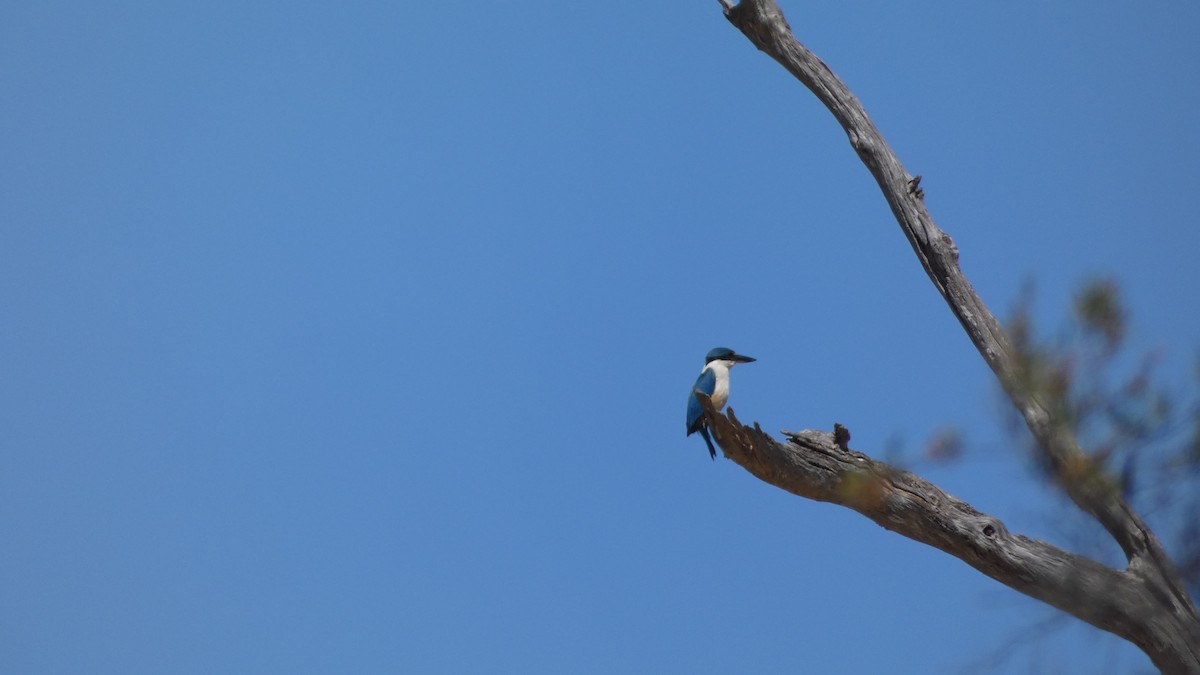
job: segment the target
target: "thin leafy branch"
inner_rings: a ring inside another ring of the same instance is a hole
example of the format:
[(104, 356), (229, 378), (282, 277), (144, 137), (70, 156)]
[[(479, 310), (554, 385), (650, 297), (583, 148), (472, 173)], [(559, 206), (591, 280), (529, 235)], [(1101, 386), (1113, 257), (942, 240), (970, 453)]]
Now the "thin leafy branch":
[[(1121, 299), (1119, 285), (1107, 278), (1086, 282), (1076, 294), (1069, 321), (1055, 338), (1038, 337), (1048, 332), (1037, 328), (1032, 307), (1033, 292), (1026, 290), (1007, 323), (1030, 376), (1027, 386), (1033, 387), (1061, 413), (1099, 471), (1120, 487), (1122, 495), (1169, 530), (1179, 570), (1193, 597), (1200, 591), (1200, 564), (1194, 559), (1200, 548), (1191, 543), (1195, 538), (1192, 524), (1200, 512), (1200, 459), (1194, 451), (1200, 435), (1200, 377), (1188, 387), (1163, 383), (1159, 371), (1164, 358), (1161, 349), (1138, 355), (1128, 354), (1129, 312)], [(1030, 440), (1012, 414), (1011, 438), (1026, 445), (1027, 454), (1044, 474), (1050, 469), (1041, 459), (1040, 449)]]

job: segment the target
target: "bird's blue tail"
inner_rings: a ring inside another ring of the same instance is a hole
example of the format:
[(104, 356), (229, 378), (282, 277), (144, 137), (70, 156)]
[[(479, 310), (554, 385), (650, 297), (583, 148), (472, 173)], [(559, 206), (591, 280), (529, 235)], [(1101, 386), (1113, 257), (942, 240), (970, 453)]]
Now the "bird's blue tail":
[(708, 446), (712, 460), (715, 461), (716, 451), (707, 428), (702, 426), (698, 429)]

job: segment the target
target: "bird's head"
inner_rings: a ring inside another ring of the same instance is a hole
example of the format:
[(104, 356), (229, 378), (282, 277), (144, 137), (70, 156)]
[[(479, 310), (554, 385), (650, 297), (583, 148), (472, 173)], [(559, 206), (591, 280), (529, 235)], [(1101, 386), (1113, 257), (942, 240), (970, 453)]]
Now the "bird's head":
[(709, 351), (706, 357), (706, 364), (715, 361), (727, 361), (731, 366), (736, 363), (744, 363), (755, 362), (754, 358), (738, 354), (729, 348), (722, 347), (718, 347)]

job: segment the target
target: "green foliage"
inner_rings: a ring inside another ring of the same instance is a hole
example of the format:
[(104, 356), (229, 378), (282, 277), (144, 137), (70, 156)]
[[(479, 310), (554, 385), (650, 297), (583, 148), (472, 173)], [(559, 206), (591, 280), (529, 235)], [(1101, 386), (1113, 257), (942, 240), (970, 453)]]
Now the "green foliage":
[(1124, 309), (1121, 305), (1116, 284), (1110, 280), (1094, 280), (1084, 285), (1075, 300), (1074, 313), (1075, 318), (1084, 335), (1089, 338), (1097, 338), (1101, 340), (1105, 351), (1113, 352), (1119, 348), (1124, 337), (1126, 317)]
[(1037, 397), (1059, 424), (1067, 426), (1087, 453), (1087, 461), (1058, 469), (1074, 475), (1050, 475), (1051, 466), (1013, 414), (1012, 432), (1029, 445), (1034, 464), (1054, 480), (1108, 480), (1153, 521), (1176, 556), (1194, 595), (1200, 590), (1200, 471), (1200, 407), (1196, 391), (1200, 393), (1200, 359), (1197, 363), (1195, 383), (1184, 392), (1164, 384), (1158, 368), (1162, 360), (1159, 349), (1132, 355), (1126, 344), (1129, 320), (1116, 283), (1106, 278), (1085, 283), (1075, 297), (1067, 323), (1056, 338), (1046, 338), (1036, 325), (1031, 308), (1032, 292), (1024, 293), (1006, 325), (1020, 365), (1021, 384)]

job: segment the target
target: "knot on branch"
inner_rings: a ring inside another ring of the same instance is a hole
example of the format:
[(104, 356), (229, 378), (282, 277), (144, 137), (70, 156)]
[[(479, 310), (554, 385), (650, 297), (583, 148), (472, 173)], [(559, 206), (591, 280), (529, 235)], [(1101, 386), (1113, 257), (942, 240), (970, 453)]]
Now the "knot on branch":
[(924, 190), (919, 186), (922, 179), (922, 175), (917, 175), (908, 181), (908, 189), (909, 193), (918, 199), (923, 200), (924, 198)]
[(943, 247), (947, 252), (950, 259), (956, 264), (959, 260), (960, 253), (956, 244), (950, 235), (943, 231), (941, 233)]
[(987, 539), (992, 541), (1003, 539), (1009, 535), (1003, 523), (996, 519), (988, 516), (981, 516), (981, 520), (977, 524), (978, 533)]

